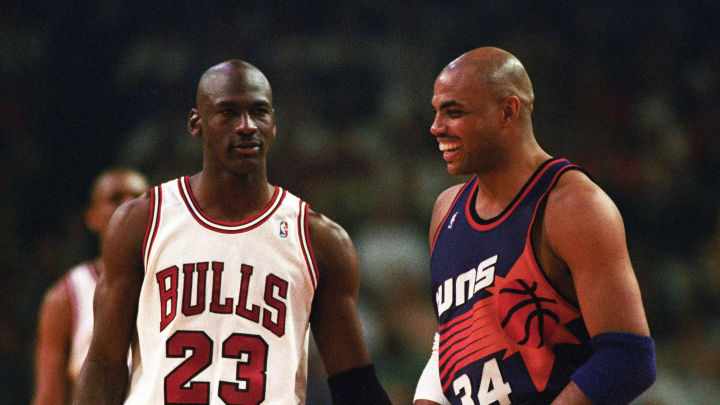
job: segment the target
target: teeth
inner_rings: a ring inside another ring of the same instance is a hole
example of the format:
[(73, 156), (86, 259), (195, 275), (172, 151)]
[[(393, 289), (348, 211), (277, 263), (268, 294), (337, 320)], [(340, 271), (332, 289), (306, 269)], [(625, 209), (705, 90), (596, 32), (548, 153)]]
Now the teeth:
[(439, 145), (439, 150), (444, 152), (447, 151), (453, 151), (459, 148), (460, 147), (460, 143), (454, 142), (450, 143), (440, 142)]

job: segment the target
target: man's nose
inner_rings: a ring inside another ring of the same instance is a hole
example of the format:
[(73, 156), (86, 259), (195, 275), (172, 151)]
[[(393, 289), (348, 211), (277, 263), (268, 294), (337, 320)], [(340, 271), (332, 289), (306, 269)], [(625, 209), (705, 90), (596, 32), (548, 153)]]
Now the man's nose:
[(440, 116), (440, 114), (436, 114), (434, 118), (434, 120), (430, 128), (430, 132), (435, 136), (437, 136), (446, 132), (446, 126), (444, 122)]
[(249, 134), (253, 133), (257, 130), (257, 126), (255, 121), (247, 111), (241, 114), (237, 125), (236, 130), (244, 134)]

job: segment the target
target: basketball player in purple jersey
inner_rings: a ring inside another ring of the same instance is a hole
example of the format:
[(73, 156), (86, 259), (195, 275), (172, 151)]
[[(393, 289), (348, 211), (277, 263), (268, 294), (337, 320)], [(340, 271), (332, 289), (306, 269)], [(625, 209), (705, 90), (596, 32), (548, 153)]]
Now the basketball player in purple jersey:
[[(329, 379), (331, 395), (335, 404), (390, 404), (377, 379), (364, 341), (356, 307), (359, 279), (356, 250), (346, 232), (335, 222), (309, 209), (305, 202), (267, 181), (266, 157), (276, 133), (271, 87), (260, 70), (241, 60), (228, 60), (209, 69), (199, 80), (196, 104), (188, 118), (189, 133), (202, 141), (203, 165), (201, 172), (156, 186), (146, 195), (121, 206), (112, 218), (103, 247), (107, 267), (95, 293), (95, 326), (93, 338), (74, 397), (74, 404), (305, 404), (308, 329), (311, 328)], [(132, 366), (129, 378), (124, 355), (132, 345)]]
[(436, 115), (430, 131), (437, 139), (450, 175), (474, 175), (467, 183), (448, 188), (436, 200), (430, 228), (432, 299), (440, 323), (432, 354), (418, 384), (414, 404), (492, 405), (525, 404), (627, 404), (651, 385), (655, 378), (654, 348), (642, 304), (640, 292), (627, 251), (623, 221), (614, 203), (586, 174), (566, 160), (553, 158), (539, 147), (534, 137), (531, 120), (534, 98), (531, 82), (521, 62), (507, 51), (488, 47), (467, 52), (446, 66), (435, 81), (432, 103)]
[[(98, 276), (105, 266), (101, 256), (92, 260), (79, 264), (71, 269), (46, 292), (39, 315), (38, 336), (35, 354), (35, 389), (33, 405), (65, 404), (69, 401), (72, 388), (76, 382), (90, 343), (93, 325), (92, 299)], [(144, 176), (135, 170), (115, 168), (102, 172), (96, 179), (91, 190), (90, 201), (85, 213), (85, 219), (88, 230), (97, 234), (98, 240), (102, 243), (111, 216), (120, 204), (138, 197), (148, 190), (148, 183)]]

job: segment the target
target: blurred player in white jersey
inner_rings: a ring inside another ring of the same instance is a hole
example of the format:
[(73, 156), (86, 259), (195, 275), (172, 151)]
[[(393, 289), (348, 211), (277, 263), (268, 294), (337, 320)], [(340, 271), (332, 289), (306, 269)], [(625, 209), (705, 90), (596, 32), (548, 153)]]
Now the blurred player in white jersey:
[[(98, 276), (104, 266), (101, 256), (72, 268), (56, 283), (47, 291), (39, 314), (38, 337), (35, 360), (35, 391), (33, 405), (65, 404), (69, 402), (71, 389), (76, 382), (90, 343), (93, 325), (92, 299)], [(89, 230), (97, 234), (101, 243), (111, 216), (120, 204), (138, 197), (149, 189), (148, 184), (144, 176), (136, 171), (128, 169), (114, 168), (103, 172), (97, 177), (91, 190), (90, 201), (85, 213), (86, 224)]]

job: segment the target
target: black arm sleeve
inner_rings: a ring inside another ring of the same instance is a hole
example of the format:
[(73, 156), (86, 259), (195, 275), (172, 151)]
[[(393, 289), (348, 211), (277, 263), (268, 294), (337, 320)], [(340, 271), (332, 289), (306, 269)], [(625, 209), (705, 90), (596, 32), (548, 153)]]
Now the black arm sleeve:
[(392, 405), (387, 395), (376, 376), (374, 365), (370, 364), (369, 365), (358, 367), (332, 375), (328, 378), (328, 382), (332, 400), (334, 405), (352, 405), (367, 404)]

